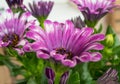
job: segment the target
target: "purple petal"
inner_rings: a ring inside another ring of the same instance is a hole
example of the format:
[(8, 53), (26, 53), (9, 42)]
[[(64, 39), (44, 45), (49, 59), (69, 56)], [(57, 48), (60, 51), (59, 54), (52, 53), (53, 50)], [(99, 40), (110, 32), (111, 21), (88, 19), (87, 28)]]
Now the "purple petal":
[(87, 47), (86, 45), (87, 49), (86, 47), (85, 51), (94, 50), (101, 50), (105, 47), (101, 44), (99, 43), (92, 43), (88, 45), (86, 43)]
[(91, 58), (91, 55), (87, 52), (83, 52), (82, 55), (81, 54), (79, 58), (81, 62), (89, 62)]
[(54, 84), (54, 81), (50, 79), (48, 79), (48, 84)]
[(91, 36), (89, 41), (91, 42), (100, 41), (104, 40), (105, 39), (105, 35), (103, 34), (95, 34)]
[(36, 20), (31, 20), (29, 21), (28, 21), (25, 27), (25, 28), (29, 28), (34, 26), (35, 28), (36, 26), (35, 27), (36, 23)]
[(55, 60), (59, 60), (60, 61), (64, 59), (65, 57), (65, 55), (57, 54), (56, 51), (51, 51), (50, 54)]
[(62, 75), (60, 80), (60, 84), (66, 84), (67, 82), (68, 77), (69, 79), (69, 74), (70, 74), (68, 70), (67, 72), (66, 72)]
[(55, 72), (50, 68), (46, 68), (45, 70), (45, 74), (49, 81), (50, 80), (52, 83), (54, 81), (55, 77)]
[(37, 57), (40, 58), (45, 59), (49, 59), (50, 57), (51, 56), (41, 51), (37, 51)]
[(29, 31), (27, 32), (26, 33), (26, 37), (34, 40), (38, 40), (41, 39), (41, 38), (38, 33), (30, 31)]
[(26, 52), (30, 52), (33, 51), (31, 47), (31, 43), (27, 43), (23, 46), (23, 50)]
[[(49, 44), (48, 44), (50, 47), (51, 48), (55, 48), (61, 46), (62, 34), (62, 27), (61, 23), (56, 22), (52, 22), (48, 20), (46, 20), (45, 23), (45, 30), (47, 34), (49, 40)], [(53, 37), (54, 37), (54, 38), (53, 39)], [(52, 46), (50, 46), (50, 45), (51, 45)]]
[(76, 66), (77, 63), (76, 60), (63, 59), (62, 62), (62, 64), (69, 67), (73, 67)]
[(77, 38), (78, 39), (76, 39), (72, 41), (73, 43), (71, 44), (74, 44), (72, 50), (73, 48), (73, 52), (76, 52), (74, 53), (80, 52), (83, 48), (84, 45), (85, 47), (86, 41), (93, 32), (93, 29), (91, 28), (83, 28)]
[(74, 26), (72, 22), (71, 21), (67, 21), (65, 26), (63, 35), (62, 44), (63, 47), (67, 47), (67, 44), (72, 33), (74, 33)]
[(47, 46), (41, 41), (37, 41), (31, 44), (31, 46), (32, 50), (36, 51), (41, 49), (44, 50), (49, 50), (45, 47)]
[(91, 61), (96, 62), (101, 60), (102, 56), (99, 52), (95, 52), (90, 54), (92, 55), (91, 60)]
[(21, 21), (24, 22), (28, 19), (26, 18), (28, 18), (32, 15), (31, 14), (30, 12), (25, 12), (25, 14), (24, 12), (20, 18)]

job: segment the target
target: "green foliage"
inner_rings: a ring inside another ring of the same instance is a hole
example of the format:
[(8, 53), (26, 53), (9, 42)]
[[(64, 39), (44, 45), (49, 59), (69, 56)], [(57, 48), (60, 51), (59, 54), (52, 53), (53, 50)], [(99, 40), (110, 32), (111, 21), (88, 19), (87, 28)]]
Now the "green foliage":
[[(95, 79), (93, 80), (97, 80), (109, 67), (112, 67), (118, 70), (119, 72), (120, 60), (120, 42), (116, 34), (113, 30), (111, 26), (108, 26), (107, 30), (105, 35), (107, 36), (108, 35), (112, 35), (113, 36), (113, 40), (111, 38), (107, 38), (112, 41), (114, 42), (113, 43), (111, 46), (108, 41), (107, 39), (106, 41), (107, 37), (102, 43), (104, 45), (104, 49), (101, 51), (100, 51), (103, 57), (101, 61), (95, 63), (93, 62), (94, 63), (89, 63), (89, 69), (91, 76)], [(120, 74), (120, 72), (118, 73)], [(120, 75), (118, 76), (120, 77)]]
[(70, 72), (70, 76), (67, 82), (67, 84), (81, 84), (80, 81), (80, 77), (78, 72), (76, 70), (75, 72), (71, 70)]

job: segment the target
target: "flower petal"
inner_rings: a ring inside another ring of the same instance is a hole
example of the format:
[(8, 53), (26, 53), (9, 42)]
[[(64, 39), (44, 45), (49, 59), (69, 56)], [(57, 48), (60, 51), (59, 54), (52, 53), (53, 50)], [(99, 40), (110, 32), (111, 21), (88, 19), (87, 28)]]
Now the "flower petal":
[(45, 70), (45, 74), (49, 81), (49, 84), (53, 84), (55, 77), (55, 73), (52, 69), (47, 67)]
[(82, 62), (89, 62), (91, 58), (91, 56), (88, 52), (84, 52), (80, 55), (79, 60)]
[(75, 67), (77, 63), (76, 60), (63, 59), (62, 62), (63, 65), (70, 67)]
[(105, 47), (101, 44), (99, 43), (92, 43), (87, 45), (86, 43), (87, 46), (84, 47), (86, 47), (85, 51), (94, 50), (101, 50)]
[(64, 59), (65, 57), (65, 55), (62, 55), (55, 52), (57, 51), (54, 50), (50, 52), (50, 54), (55, 60), (59, 60), (59, 61)]
[(37, 52), (37, 57), (40, 58), (45, 59), (49, 59), (50, 57), (50, 55), (45, 53), (41, 51), (37, 51), (36, 54)]
[(38, 40), (41, 39), (40, 35), (38, 33), (30, 31), (29, 31), (27, 32), (26, 33), (26, 37), (34, 40)]
[(61, 76), (60, 80), (60, 84), (66, 84), (67, 83), (67, 79), (68, 79), (70, 74), (68, 70), (67, 72), (66, 72)]
[(95, 52), (90, 54), (92, 55), (92, 56), (90, 60), (94, 62), (100, 61), (102, 57), (102, 56), (99, 52)]
[(41, 49), (44, 50), (48, 50), (48, 49), (45, 44), (41, 41), (35, 41), (37, 42), (33, 42), (31, 45), (32, 50), (36, 51)]

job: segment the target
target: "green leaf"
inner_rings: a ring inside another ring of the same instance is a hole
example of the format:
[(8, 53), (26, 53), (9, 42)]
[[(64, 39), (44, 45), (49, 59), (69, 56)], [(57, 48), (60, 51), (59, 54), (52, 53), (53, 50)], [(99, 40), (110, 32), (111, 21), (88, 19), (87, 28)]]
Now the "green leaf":
[(113, 49), (114, 54), (120, 54), (120, 45), (114, 48)]
[(115, 32), (114, 32), (112, 27), (110, 25), (107, 27), (106, 34), (106, 35), (109, 34), (115, 34)]
[(74, 68), (76, 69), (73, 69), (73, 72), (78, 71), (79, 73), (80, 79), (80, 83), (83, 84), (92, 84), (92, 80), (93, 82), (91, 75), (89, 71), (88, 64), (89, 63), (82, 63), (78, 65)]
[(67, 82), (67, 84), (80, 84), (80, 77), (78, 72), (75, 72), (71, 71), (70, 74), (70, 76)]
[(35, 80), (35, 78), (30, 78), (27, 83), (28, 84), (37, 84)]

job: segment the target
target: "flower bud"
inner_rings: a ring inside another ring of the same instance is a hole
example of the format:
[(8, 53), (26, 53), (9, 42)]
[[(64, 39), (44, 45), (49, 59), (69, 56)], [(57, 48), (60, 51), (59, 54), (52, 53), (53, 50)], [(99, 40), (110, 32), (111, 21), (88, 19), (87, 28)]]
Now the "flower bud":
[(106, 41), (105, 42), (108, 47), (109, 47), (113, 46), (114, 42), (114, 38), (113, 34), (108, 34), (106, 37)]

